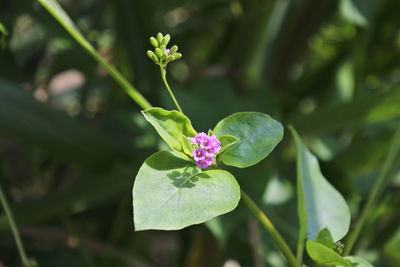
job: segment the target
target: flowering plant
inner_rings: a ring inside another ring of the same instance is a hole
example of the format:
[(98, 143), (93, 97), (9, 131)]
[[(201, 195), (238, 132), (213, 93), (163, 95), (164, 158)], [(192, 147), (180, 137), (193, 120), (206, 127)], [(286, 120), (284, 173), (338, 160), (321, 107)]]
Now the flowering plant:
[(169, 49), (165, 46), (170, 42), (170, 36), (159, 33), (156, 38), (150, 37), (150, 43), (155, 47), (155, 51), (148, 51), (147, 55), (160, 67), (161, 76), (170, 95), (178, 110), (167, 111), (161, 108), (148, 108), (142, 112), (146, 120), (153, 126), (160, 136), (172, 150), (158, 152), (147, 158), (137, 173), (133, 189), (134, 224), (136, 230), (156, 229), (165, 230), (176, 230), (195, 224), (201, 223), (219, 215), (232, 211), (242, 198), (272, 237), (290, 266), (301, 266), (304, 246), (312, 259), (321, 264), (331, 264), (348, 267), (358, 264), (362, 266), (372, 266), (360, 258), (340, 256), (344, 245), (339, 242), (347, 233), (350, 225), (350, 211), (345, 201), (338, 191), (329, 184), (320, 171), (317, 159), (303, 144), (295, 129), (290, 127), (297, 148), (299, 209), (300, 224), (299, 239), (296, 257), (267, 217), (240, 187), (233, 175), (224, 169), (224, 165), (240, 168), (246, 168), (256, 164), (268, 156), (283, 138), (283, 126), (267, 114), (256, 112), (237, 112), (223, 119), (207, 134), (194, 129), (189, 118), (185, 116), (166, 79), (166, 69), (168, 63), (182, 57), (176, 44)]
[[(203, 222), (234, 209), (241, 198), (268, 233), (290, 266), (305, 266), (303, 259), (305, 249), (309, 257), (320, 266), (371, 267), (370, 263), (357, 257), (349, 256), (364, 226), (375, 209), (397, 166), (400, 152), (400, 126), (396, 131), (390, 144), (386, 158), (380, 174), (375, 181), (367, 200), (350, 234), (346, 237), (350, 227), (350, 211), (343, 197), (325, 178), (321, 172), (317, 158), (310, 152), (293, 127), (288, 127), (292, 134), (296, 150), (297, 174), (297, 185), (299, 228), (296, 256), (264, 212), (251, 199), (240, 187), (228, 166), (239, 168), (246, 168), (254, 165), (268, 156), (281, 140), (283, 136), (283, 126), (266, 114), (255, 112), (243, 112), (235, 113), (223, 119), (211, 131), (198, 133), (192, 126), (190, 119), (184, 113), (167, 82), (166, 76), (167, 64), (182, 57), (176, 45), (167, 48), (171, 38), (167, 35), (158, 34), (149, 40), (155, 49), (146, 53), (160, 68), (162, 79), (177, 109), (171, 111), (153, 107), (129, 82), (122, 74), (98, 53), (95, 49), (83, 36), (56, 0), (38, 0), (61, 24), (71, 35), (110, 75), (131, 98), (142, 108), (144, 117), (155, 129), (171, 150), (155, 153), (145, 160), (136, 177), (133, 190), (134, 223), (136, 230), (155, 229), (174, 230)], [(0, 200), (14, 235), (24, 266), (33, 266), (24, 251), (14, 220), (7, 203), (6, 197), (0, 186)], [(334, 120), (329, 120), (329, 124), (334, 124), (343, 119), (343, 112)], [(7, 36), (7, 32), (0, 22), (0, 32)], [(383, 94), (381, 100), (397, 94)], [(356, 112), (364, 119), (362, 109)], [(371, 102), (360, 101), (362, 107)], [(352, 119), (344, 125), (350, 125), (356, 120)], [(354, 6), (347, 5), (352, 11)], [(380, 104), (373, 108), (384, 107)], [(330, 114), (338, 110), (333, 108)]]
[(212, 131), (198, 133), (193, 127), (189, 118), (185, 116), (166, 80), (166, 69), (168, 63), (183, 56), (177, 53), (178, 48), (175, 44), (169, 50), (166, 46), (170, 40), (170, 36), (159, 33), (156, 37), (150, 37), (150, 43), (155, 47), (155, 51), (148, 51), (147, 55), (160, 67), (161, 75), (168, 91), (178, 110), (167, 111), (161, 108), (149, 108), (142, 112), (146, 120), (153, 126), (160, 136), (169, 146), (172, 150), (158, 152), (149, 157), (141, 167), (135, 180), (133, 192), (134, 221), (136, 230), (155, 229), (172, 230), (203, 222), (234, 209), (240, 200), (240, 188), (234, 176), (229, 172), (222, 169), (223, 164), (240, 168), (252, 166), (266, 157), (283, 138), (283, 128), (281, 124), (266, 114), (254, 112), (241, 112), (233, 114), (220, 121)]

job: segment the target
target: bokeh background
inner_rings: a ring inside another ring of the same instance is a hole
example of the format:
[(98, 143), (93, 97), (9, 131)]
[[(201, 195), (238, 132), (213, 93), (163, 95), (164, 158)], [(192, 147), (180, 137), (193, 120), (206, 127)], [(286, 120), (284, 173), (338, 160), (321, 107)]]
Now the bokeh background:
[[(345, 196), (355, 219), (383, 164), (400, 114), (400, 2), (396, 0), (213, 0), (153, 0), (62, 0), (61, 4), (85, 36), (107, 60), (117, 67), (153, 105), (169, 108), (173, 106), (161, 82), (158, 68), (145, 54), (151, 47), (147, 39), (158, 32), (170, 33), (183, 54), (183, 59), (168, 65), (168, 76), (183, 109), (198, 131), (206, 131), (230, 113), (238, 111), (255, 111), (266, 112), (286, 125), (293, 124), (319, 159), (324, 176)], [(144, 121), (139, 108), (110, 77), (65, 31), (36, 1), (0, 1), (0, 21), (10, 33), (2, 37), (2, 47), (0, 51), (0, 183), (10, 202), (28, 254), (42, 266), (121, 266), (156, 267), (188, 266), (193, 267), (286, 266), (268, 237), (242, 204), (233, 212), (201, 225), (193, 226), (180, 231), (152, 231), (134, 232), (131, 192), (136, 172), (145, 158), (165, 146), (152, 128)], [(298, 222), (296, 208), (294, 147), (290, 136), (286, 130), (284, 140), (266, 160), (246, 170), (233, 170), (240, 184), (265, 210), (279, 230), (293, 247), (296, 243)], [(356, 252), (378, 266), (400, 266), (400, 176), (398, 171), (361, 235)], [(0, 266), (21, 266), (16, 247), (2, 209), (0, 215)]]

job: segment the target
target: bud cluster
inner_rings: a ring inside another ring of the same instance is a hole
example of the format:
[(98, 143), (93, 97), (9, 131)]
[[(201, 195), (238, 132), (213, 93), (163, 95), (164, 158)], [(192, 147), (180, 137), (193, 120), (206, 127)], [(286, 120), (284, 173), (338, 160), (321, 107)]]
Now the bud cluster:
[(150, 50), (146, 51), (149, 58), (153, 60), (156, 64), (162, 66), (160, 67), (165, 67), (169, 62), (182, 58), (182, 54), (177, 52), (178, 50), (178, 46), (174, 45), (168, 49), (167, 46), (170, 40), (170, 35), (168, 34), (167, 33), (164, 37), (162, 33), (158, 33), (156, 37), (150, 37), (150, 42), (155, 49), (154, 52)]
[(194, 137), (190, 138), (191, 141), (195, 148), (192, 155), (196, 163), (196, 166), (202, 169), (204, 169), (211, 165), (214, 162), (216, 154), (220, 151), (221, 147), (221, 143), (220, 142), (215, 135), (209, 136), (203, 132), (201, 132)]
[(334, 246), (333, 248), (338, 254), (342, 254), (344, 249), (344, 244), (339, 241), (335, 243), (334, 242)]

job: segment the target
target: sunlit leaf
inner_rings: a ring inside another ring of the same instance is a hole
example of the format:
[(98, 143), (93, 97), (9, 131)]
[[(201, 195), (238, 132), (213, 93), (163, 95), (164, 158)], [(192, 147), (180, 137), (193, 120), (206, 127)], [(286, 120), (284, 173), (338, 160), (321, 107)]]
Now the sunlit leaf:
[(195, 136), (197, 133), (193, 128), (191, 122), (186, 116), (181, 113), (177, 111), (168, 111), (161, 108), (151, 108), (142, 112), (147, 121), (151, 123), (158, 133), (167, 144), (174, 150), (180, 152), (188, 151), (189, 147), (186, 138)]
[(352, 267), (352, 266), (349, 261), (345, 259), (340, 255), (333, 250), (317, 242), (310, 240), (308, 240), (306, 246), (307, 251), (310, 257), (315, 261), (320, 264), (329, 265), (341, 266), (346, 267)]
[(238, 112), (240, 113), (235, 113), (220, 121), (215, 127), (214, 132), (217, 137), (224, 135), (231, 135), (239, 139), (236, 143), (224, 152), (221, 156), (221, 160), (224, 164), (241, 168), (248, 167), (258, 163), (263, 159), (273, 150), (283, 137), (283, 128), (281, 124), (266, 114), (255, 112)]
[(194, 224), (198, 224), (206, 221), (214, 217), (228, 212), (234, 209), (238, 204), (240, 197), (240, 191), (239, 186), (235, 179), (229, 172), (222, 170), (214, 170), (202, 171), (195, 166), (193, 162), (184, 159), (171, 152), (163, 151), (154, 154), (147, 159), (138, 172), (133, 189), (133, 200), (134, 218), (135, 230), (157, 229), (162, 230), (177, 230)]

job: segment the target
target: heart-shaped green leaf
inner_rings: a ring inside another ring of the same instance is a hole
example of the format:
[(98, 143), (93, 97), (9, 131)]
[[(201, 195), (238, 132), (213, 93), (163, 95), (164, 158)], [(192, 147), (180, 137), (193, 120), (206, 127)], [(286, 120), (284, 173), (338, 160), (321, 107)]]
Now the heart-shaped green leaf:
[(175, 153), (167, 151), (163, 151), (154, 154), (147, 159), (142, 166), (137, 174), (133, 189), (133, 197), (134, 221), (136, 230), (156, 229), (163, 230), (177, 230), (186, 227), (190, 225), (204, 222), (214, 217), (228, 212), (234, 209), (238, 204), (240, 197), (240, 189), (238, 184), (234, 177), (229, 172), (222, 170), (213, 170), (203, 171), (195, 166), (193, 162), (180, 157)]
[(308, 240), (306, 246), (307, 251), (310, 257), (319, 264), (330, 265), (348, 267), (352, 267), (351, 263), (345, 259), (340, 255), (333, 250), (317, 242), (310, 240)]
[(295, 142), (297, 153), (297, 180), (298, 202), (298, 208), (300, 220), (300, 241), (304, 242), (306, 235), (308, 239), (314, 240), (322, 229), (327, 228), (332, 235), (333, 241), (337, 241), (344, 237), (348, 231), (350, 223), (350, 212), (346, 202), (342, 196), (325, 178), (322, 174), (319, 167), (318, 161), (314, 155), (305, 147), (294, 128), (290, 127)]
[(197, 135), (197, 132), (193, 128), (190, 120), (186, 116), (181, 113), (177, 111), (168, 111), (161, 108), (150, 108), (143, 111), (142, 112), (146, 120), (155, 128), (158, 133), (167, 144), (174, 150), (178, 152), (187, 152), (186, 144), (188, 140), (184, 140), (185, 138), (190, 137)]
[(221, 156), (220, 160), (227, 165), (242, 168), (251, 166), (259, 162), (267, 156), (283, 138), (283, 128), (281, 124), (265, 114), (256, 112), (239, 112), (231, 115), (220, 121), (216, 126), (213, 133), (218, 137), (225, 135), (231, 135), (238, 138), (238, 142), (226, 150)]

